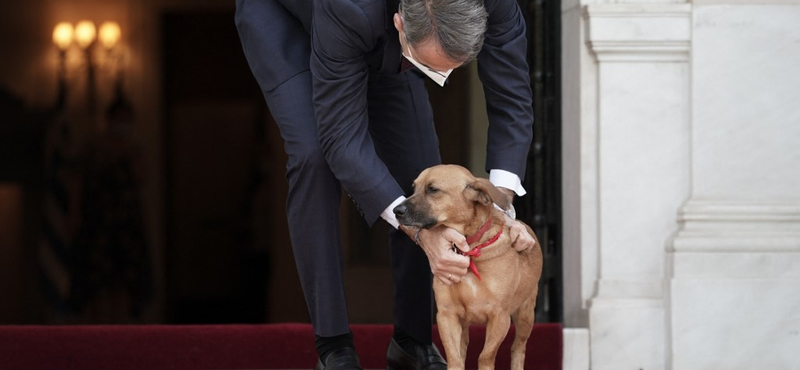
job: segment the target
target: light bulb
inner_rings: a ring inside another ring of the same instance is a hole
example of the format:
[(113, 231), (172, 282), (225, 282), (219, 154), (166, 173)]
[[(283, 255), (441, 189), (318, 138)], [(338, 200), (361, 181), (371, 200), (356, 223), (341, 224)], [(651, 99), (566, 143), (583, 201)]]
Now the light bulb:
[(70, 45), (72, 41), (73, 37), (73, 27), (70, 23), (66, 22), (61, 22), (56, 25), (53, 31), (53, 42), (58, 46), (60, 50), (66, 50)]
[(99, 30), (98, 38), (101, 43), (106, 49), (110, 49), (114, 47), (120, 38), (121, 34), (120, 26), (115, 22), (107, 21), (102, 24)]
[(85, 20), (78, 23), (75, 28), (75, 39), (78, 44), (81, 48), (85, 49), (93, 43), (95, 39), (96, 35), (96, 29), (94, 23), (91, 21)]

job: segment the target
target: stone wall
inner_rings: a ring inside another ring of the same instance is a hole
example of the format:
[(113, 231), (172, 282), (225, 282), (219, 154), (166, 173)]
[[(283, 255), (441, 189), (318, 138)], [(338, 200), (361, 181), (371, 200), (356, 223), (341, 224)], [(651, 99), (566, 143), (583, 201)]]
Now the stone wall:
[(565, 313), (567, 327), (588, 329), (589, 335), (589, 352), (591, 369), (792, 369), (800, 363), (800, 323), (800, 106), (800, 73), (794, 72), (800, 61), (800, 2), (749, 4), (745, 1), (688, 3), (593, 3), (563, 2), (564, 129)]

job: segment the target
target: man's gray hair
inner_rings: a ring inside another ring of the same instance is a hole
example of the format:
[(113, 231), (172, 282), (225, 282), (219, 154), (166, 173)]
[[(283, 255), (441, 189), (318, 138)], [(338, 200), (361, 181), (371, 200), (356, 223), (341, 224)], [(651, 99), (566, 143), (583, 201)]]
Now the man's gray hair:
[(400, 0), (400, 13), (403, 19), (403, 25), (407, 40), (412, 46), (416, 46), (432, 37), (438, 42), (446, 56), (453, 61), (469, 62), (475, 58), (482, 48), (487, 25), (487, 14), (482, 0)]

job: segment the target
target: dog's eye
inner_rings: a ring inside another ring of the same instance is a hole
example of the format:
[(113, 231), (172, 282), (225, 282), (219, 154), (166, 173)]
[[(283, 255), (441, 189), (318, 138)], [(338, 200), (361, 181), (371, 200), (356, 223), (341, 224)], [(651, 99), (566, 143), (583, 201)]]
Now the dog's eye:
[(433, 186), (434, 185), (429, 185), (426, 189), (426, 193), (429, 194), (434, 194), (440, 191), (439, 190), (439, 189)]

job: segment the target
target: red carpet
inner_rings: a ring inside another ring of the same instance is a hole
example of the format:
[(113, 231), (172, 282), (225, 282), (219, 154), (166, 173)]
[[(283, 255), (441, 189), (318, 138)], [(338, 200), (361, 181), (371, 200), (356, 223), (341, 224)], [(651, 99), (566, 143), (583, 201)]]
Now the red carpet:
[[(263, 324), (258, 325), (124, 325), (70, 326), (0, 326), (0, 369), (106, 370), (215, 369), (313, 369), (316, 362), (311, 325), (305, 324)], [(560, 370), (562, 361), (562, 327), (558, 324), (536, 324), (528, 344), (525, 369), (546, 370)], [(392, 329), (391, 325), (365, 325), (351, 325), (362, 365), (367, 369), (386, 369), (385, 355)], [(467, 367), (476, 368), (477, 357), (484, 340), (483, 327), (472, 327)], [(501, 347), (497, 360), (497, 369), (509, 369), (509, 350), (513, 334), (513, 328)], [(442, 350), (436, 331), (433, 338)]]

